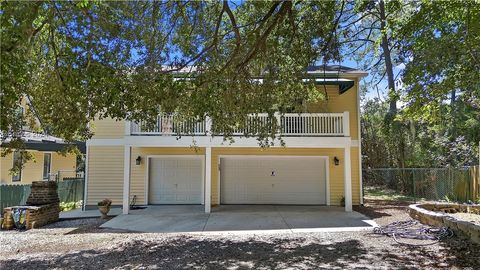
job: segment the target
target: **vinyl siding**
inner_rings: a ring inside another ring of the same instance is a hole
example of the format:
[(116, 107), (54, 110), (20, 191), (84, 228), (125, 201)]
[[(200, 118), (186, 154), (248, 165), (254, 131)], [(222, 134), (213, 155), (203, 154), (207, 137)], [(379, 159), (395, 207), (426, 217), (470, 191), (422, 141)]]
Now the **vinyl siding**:
[[(68, 154), (64, 156), (58, 153), (52, 153), (51, 168), (51, 173), (58, 173), (60, 170), (60, 176), (63, 180), (64, 177), (75, 177), (76, 175), (76, 155)], [(43, 165), (43, 157), (42, 159), (42, 167)], [(43, 171), (43, 166), (42, 169)]]
[(95, 205), (100, 201), (106, 198), (111, 199), (114, 205), (122, 205), (123, 189), (123, 175), (124, 171), (123, 167), (124, 163), (124, 146), (89, 146), (88, 150), (89, 154), (88, 163), (88, 174), (87, 205)]
[(307, 112), (311, 113), (326, 112), (337, 113), (341, 113), (345, 111), (349, 111), (350, 127), (350, 134), (353, 140), (357, 140), (359, 138), (358, 133), (358, 104), (357, 99), (358, 87), (358, 83), (355, 79), (355, 85), (350, 89), (346, 92), (340, 95), (338, 87), (334, 86), (325, 86), (327, 87), (319, 86), (318, 88), (321, 93), (326, 93), (326, 99), (318, 102), (307, 104)]
[[(36, 151), (28, 151), (33, 155), (33, 159), (28, 161), (24, 166), (22, 173), (21, 181), (12, 182), (12, 177), (9, 171), (13, 165), (13, 153), (9, 154), (5, 157), (1, 157), (1, 167), (0, 177), (1, 175), (0, 183), (30, 184), (33, 181), (39, 181), (43, 180), (43, 172), (44, 152)], [(76, 168), (76, 156), (71, 154), (64, 156), (54, 152), (52, 153), (51, 168), (51, 173), (56, 173), (60, 170), (67, 171), (74, 176), (74, 172)]]
[(361, 192), (360, 188), (360, 179), (359, 158), (359, 147), (352, 147), (351, 150), (351, 155), (352, 183), (352, 201), (353, 205), (359, 205), (360, 203)]
[(108, 139), (123, 138), (125, 133), (125, 121), (121, 120), (121, 122), (111, 118), (105, 118), (101, 120), (97, 119), (91, 123), (91, 129), (94, 134), (92, 138), (95, 139)]
[(12, 167), (13, 163), (13, 154), (9, 154), (4, 157), (0, 157), (0, 183), (3, 184), (7, 183), (11, 183), (11, 176), (9, 171)]
[[(130, 200), (131, 200), (135, 194), (137, 197), (137, 204), (145, 204), (145, 192), (146, 168), (147, 156), (152, 155), (200, 155), (204, 156), (205, 152), (205, 148), (183, 147), (150, 148), (144, 147), (138, 148), (133, 146), (131, 154), (131, 171)], [(141, 156), (142, 160), (140, 165), (136, 165), (136, 157)]]

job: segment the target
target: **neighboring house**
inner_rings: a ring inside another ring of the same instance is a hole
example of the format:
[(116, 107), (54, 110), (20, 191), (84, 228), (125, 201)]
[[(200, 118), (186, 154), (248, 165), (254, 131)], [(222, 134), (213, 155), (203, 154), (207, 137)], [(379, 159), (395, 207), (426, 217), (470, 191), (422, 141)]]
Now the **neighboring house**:
[[(32, 159), (27, 161), (19, 173), (14, 174), (10, 173), (14, 163), (21, 159), (22, 151), (17, 151), (10, 153), (3, 157), (0, 157), (0, 184), (28, 184), (33, 181), (48, 180), (61, 180), (65, 177), (76, 177), (77, 157), (74, 153), (63, 155), (59, 152), (69, 145), (62, 139), (37, 132), (32, 131), (33, 128), (37, 129), (40, 124), (39, 120), (31, 113), (26, 115), (28, 125), (24, 126), (24, 130), (22, 134), (25, 150), (31, 154)], [(33, 111), (27, 98), (24, 98), (19, 109), (20, 114), (27, 113)], [(85, 153), (85, 143), (80, 142), (75, 143), (81, 152)], [(10, 138), (6, 138), (0, 145), (9, 144)]]
[[(223, 204), (263, 204), (340, 205), (344, 202), (346, 211), (352, 211), (352, 205), (360, 205), (362, 201), (359, 101), (359, 80), (368, 74), (362, 71), (340, 66), (327, 66), (324, 71), (322, 67), (308, 67), (308, 74), (315, 77), (320, 91), (326, 91), (329, 99), (316, 104), (306, 104), (304, 113), (292, 113), (280, 118), (281, 128), (286, 146), (277, 145), (264, 149), (260, 148), (256, 139), (241, 137), (241, 130), (232, 145), (223, 141), (222, 136), (207, 136), (212, 118), (195, 125), (195, 135), (185, 135), (178, 138), (174, 135), (182, 125), (175, 125), (175, 117), (170, 114), (160, 114), (155, 129), (147, 130), (137, 123), (104, 119), (95, 121), (92, 126), (95, 135), (87, 143), (86, 176), (86, 188), (85, 199), (87, 207), (91, 207), (104, 198), (112, 199), (114, 205), (123, 205), (123, 213), (128, 213), (130, 204), (135, 197), (136, 204), (204, 204), (206, 212), (210, 212), (211, 206)], [(191, 146), (194, 139), (198, 148)]]

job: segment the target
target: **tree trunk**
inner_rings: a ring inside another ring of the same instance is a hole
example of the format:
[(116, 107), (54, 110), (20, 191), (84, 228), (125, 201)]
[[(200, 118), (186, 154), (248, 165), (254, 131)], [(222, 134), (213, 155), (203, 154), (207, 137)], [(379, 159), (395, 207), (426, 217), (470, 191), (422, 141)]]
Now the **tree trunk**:
[(389, 106), (389, 110), (392, 115), (395, 115), (397, 111), (397, 98), (395, 86), (395, 81), (392, 62), (391, 53), (388, 42), (388, 37), (386, 32), (386, 22), (385, 5), (383, 0), (379, 2), (380, 19), (382, 36), (381, 45), (383, 52), (388, 83), (389, 92), (388, 93), (390, 103)]

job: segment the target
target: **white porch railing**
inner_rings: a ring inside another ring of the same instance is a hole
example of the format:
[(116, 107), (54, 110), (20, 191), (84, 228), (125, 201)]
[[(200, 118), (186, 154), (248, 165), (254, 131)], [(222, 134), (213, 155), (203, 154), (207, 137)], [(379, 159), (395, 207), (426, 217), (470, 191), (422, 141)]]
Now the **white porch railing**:
[(300, 114), (290, 113), (281, 117), (281, 127), (282, 129), (281, 134), (285, 136), (293, 136), (297, 135), (310, 136), (320, 135), (325, 136), (344, 136), (344, 113), (304, 113)]
[[(277, 114), (275, 116), (278, 124), (276, 133), (286, 136), (323, 136), (338, 137), (349, 136), (349, 112), (342, 113), (288, 113), (283, 115)], [(130, 135), (206, 135), (211, 134), (210, 125), (210, 119), (198, 121), (183, 118), (174, 114), (161, 113), (158, 117), (154, 127), (149, 129), (143, 122), (137, 123), (131, 123), (130, 130)], [(274, 124), (269, 122), (268, 114), (253, 114), (248, 117), (245, 127), (234, 129), (233, 136), (240, 136), (247, 133), (251, 134), (255, 134), (261, 129), (269, 126), (273, 128)]]
[(153, 128), (148, 128), (145, 122), (141, 121), (138, 123), (131, 123), (131, 130), (130, 128), (131, 135), (179, 135), (177, 134), (186, 135), (206, 135), (206, 125), (204, 120), (200, 121), (196, 121), (192, 119), (187, 119), (183, 117), (176, 114), (166, 113), (161, 113), (157, 118), (156, 122)]

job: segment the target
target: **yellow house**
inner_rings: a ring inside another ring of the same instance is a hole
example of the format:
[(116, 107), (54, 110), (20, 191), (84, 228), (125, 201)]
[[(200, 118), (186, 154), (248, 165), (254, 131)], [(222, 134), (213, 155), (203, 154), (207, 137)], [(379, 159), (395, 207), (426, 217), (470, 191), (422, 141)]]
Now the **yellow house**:
[[(360, 205), (362, 201), (359, 101), (359, 80), (368, 74), (362, 71), (340, 66), (327, 66), (325, 70), (321, 67), (309, 67), (308, 72), (328, 95), (328, 100), (306, 106), (305, 112), (277, 115), (285, 147), (277, 143), (272, 147), (260, 148), (256, 139), (241, 137), (242, 132), (237, 132), (234, 143), (225, 143), (222, 137), (209, 135), (211, 118), (195, 124), (193, 134), (175, 137), (181, 125), (175, 125), (175, 114), (160, 114), (154, 129), (145, 129), (141, 124), (110, 119), (97, 120), (92, 125), (94, 136), (87, 141), (86, 182), (85, 202), (88, 208), (105, 198), (111, 199), (114, 205), (121, 205), (125, 214), (129, 213), (129, 205), (134, 200), (139, 205), (172, 204), (203, 204), (206, 212), (210, 212), (212, 206), (224, 204), (250, 204), (345, 205), (345, 211), (352, 211), (352, 205)], [(261, 120), (264, 115), (255, 116)]]
[[(18, 151), (10, 153), (3, 157), (0, 157), (0, 184), (29, 184), (33, 181), (52, 180), (57, 178), (72, 177), (76, 177), (77, 161), (77, 157), (73, 154), (69, 154), (63, 155), (59, 153), (67, 144), (65, 141), (59, 138), (32, 131), (40, 126), (40, 122), (33, 114), (32, 108), (26, 97), (22, 99), (19, 112), (25, 115), (26, 121), (28, 124), (23, 127), (22, 139), (25, 147), (25, 151), (30, 153), (32, 158), (22, 165), (22, 170), (18, 173), (12, 175), (11, 170), (16, 160), (21, 160), (22, 151)], [(85, 152), (85, 143), (77, 142), (76, 144), (81, 152)], [(7, 146), (11, 138), (7, 138), (0, 143), (2, 148)]]

